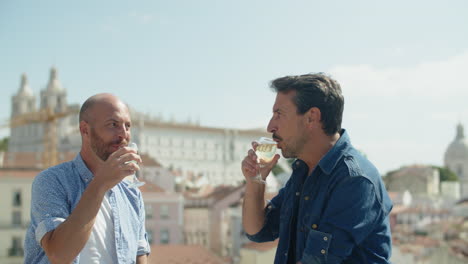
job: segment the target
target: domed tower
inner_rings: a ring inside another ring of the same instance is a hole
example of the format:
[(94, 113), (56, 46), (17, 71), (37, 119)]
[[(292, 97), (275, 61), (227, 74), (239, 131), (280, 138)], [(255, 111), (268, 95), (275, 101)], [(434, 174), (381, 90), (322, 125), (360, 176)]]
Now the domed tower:
[[(36, 140), (35, 134), (37, 134), (38, 130), (38, 124), (30, 123), (11, 127), (10, 134), (10, 138), (8, 144), (8, 152), (18, 152), (36, 150), (29, 147), (34, 144), (34, 140)], [(29, 88), (28, 80), (26, 74), (22, 74), (21, 79), (21, 83), (18, 92), (12, 96), (12, 102), (11, 119), (14, 120), (15, 118), (24, 114), (31, 113), (36, 111), (36, 99), (30, 87)]]
[(49, 108), (56, 112), (61, 112), (65, 111), (67, 107), (66, 96), (66, 90), (62, 86), (57, 76), (57, 71), (55, 67), (52, 67), (50, 75), (49, 81), (46, 88), (41, 91), (41, 100), (40, 107), (41, 109), (45, 108)]
[(17, 116), (23, 114), (36, 111), (35, 97), (30, 87), (29, 86), (26, 74), (23, 73), (21, 77), (21, 81), (18, 93), (12, 96), (12, 107), (11, 116), (12, 118)]
[(460, 180), (461, 192), (461, 197), (468, 197), (468, 142), (465, 138), (464, 133), (464, 129), (462, 124), (457, 124), (457, 131), (455, 139), (451, 142), (447, 149), (445, 153), (444, 160), (445, 166), (451, 170), (456, 173)]

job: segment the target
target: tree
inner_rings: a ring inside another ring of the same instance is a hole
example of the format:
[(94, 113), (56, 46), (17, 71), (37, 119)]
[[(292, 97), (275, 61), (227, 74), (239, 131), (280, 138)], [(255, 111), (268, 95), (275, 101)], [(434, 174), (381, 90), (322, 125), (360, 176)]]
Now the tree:
[(433, 166), (433, 167), (438, 169), (440, 176), (440, 181), (457, 181), (459, 180), (457, 175), (452, 171), (448, 168), (447, 167), (443, 167)]
[(0, 152), (2, 151), (6, 152), (8, 149), (8, 143), (9, 139), (10, 138), (6, 137), (0, 140)]
[[(284, 172), (284, 170), (277, 164), (273, 167), (272, 171), (274, 175), (278, 175)], [(292, 158), (288, 158), (290, 159), (287, 159), (287, 163), (288, 163), (290, 167), (292, 167), (292, 163), (297, 159)]]

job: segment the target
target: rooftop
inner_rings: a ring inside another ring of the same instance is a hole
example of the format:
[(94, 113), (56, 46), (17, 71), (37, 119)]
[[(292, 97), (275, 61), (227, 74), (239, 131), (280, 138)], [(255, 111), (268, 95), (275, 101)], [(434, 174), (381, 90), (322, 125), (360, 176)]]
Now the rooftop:
[(152, 254), (150, 254), (148, 263), (151, 264), (225, 264), (227, 263), (205, 248), (201, 246), (197, 245), (156, 245), (151, 247)]

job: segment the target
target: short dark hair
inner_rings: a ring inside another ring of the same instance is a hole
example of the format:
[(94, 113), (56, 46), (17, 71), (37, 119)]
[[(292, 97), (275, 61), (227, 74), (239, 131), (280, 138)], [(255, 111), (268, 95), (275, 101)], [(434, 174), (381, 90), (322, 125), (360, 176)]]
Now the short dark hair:
[(281, 77), (272, 81), (270, 86), (274, 91), (284, 93), (291, 91), (296, 91), (296, 95), (293, 99), (294, 104), (296, 105), (298, 114), (303, 114), (313, 107), (317, 107), (321, 112), (321, 120), (324, 132), (328, 135), (332, 135), (340, 131), (341, 127), (344, 105), (344, 98), (342, 94), (341, 88), (338, 82), (327, 75), (323, 73), (313, 73), (302, 75)]

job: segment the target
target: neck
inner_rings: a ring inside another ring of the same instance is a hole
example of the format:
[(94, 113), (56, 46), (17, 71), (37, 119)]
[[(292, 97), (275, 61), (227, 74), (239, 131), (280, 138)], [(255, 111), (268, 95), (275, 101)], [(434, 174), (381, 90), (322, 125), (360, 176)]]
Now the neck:
[(316, 166), (320, 161), (327, 153), (336, 143), (340, 137), (339, 132), (331, 136), (324, 134), (322, 134), (315, 138), (310, 140), (305, 144), (303, 153), (297, 157), (304, 161), (308, 165), (309, 171), (308, 175), (310, 175)]
[(83, 146), (82, 147), (80, 153), (81, 157), (83, 160), (88, 169), (95, 175), (96, 169), (100, 160), (92, 150)]

